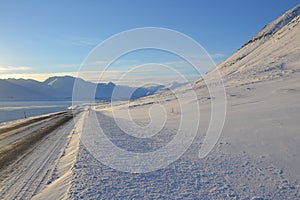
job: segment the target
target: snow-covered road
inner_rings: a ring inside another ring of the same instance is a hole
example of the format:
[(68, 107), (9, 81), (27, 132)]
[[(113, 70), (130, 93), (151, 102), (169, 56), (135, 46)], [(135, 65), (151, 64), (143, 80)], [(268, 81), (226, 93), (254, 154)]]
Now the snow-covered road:
[[(48, 135), (40, 141), (31, 149), (24, 155), (6, 169), (1, 172), (2, 179), (4, 179), (0, 184), (0, 199), (30, 199), (44, 187), (51, 178), (52, 174), (56, 167), (58, 161), (65, 149), (68, 141), (68, 136), (73, 132), (74, 128), (74, 124), (73, 120), (71, 120), (54, 131)], [(53, 120), (47, 120), (48, 123), (53, 123)], [(39, 124), (37, 127), (40, 128)]]
[[(51, 115), (47, 115), (47, 116), (29, 120), (28, 124), (21, 126), (10, 131), (7, 131), (1, 134), (0, 137), (0, 148), (5, 146), (35, 131), (47, 126), (48, 124), (52, 123), (56, 123), (62, 117), (68, 113), (62, 112), (60, 113), (56, 113)], [(33, 121), (32, 124), (30, 121)]]

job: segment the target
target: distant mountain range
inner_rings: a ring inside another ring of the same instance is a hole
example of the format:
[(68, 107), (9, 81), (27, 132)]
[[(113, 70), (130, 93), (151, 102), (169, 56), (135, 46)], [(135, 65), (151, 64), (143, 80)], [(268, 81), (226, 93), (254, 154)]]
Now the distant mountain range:
[(86, 81), (82, 79), (69, 76), (57, 77), (51, 77), (43, 82), (41, 82), (29, 79), (0, 79), (0, 101), (26, 101), (67, 100), (65, 101), (72, 100), (73, 87), (75, 80), (79, 82), (83, 86), (87, 88), (96, 88), (95, 99), (98, 100), (111, 100), (114, 89), (118, 89), (118, 91), (122, 91), (122, 94), (115, 98), (115, 100), (126, 99), (128, 92), (134, 91), (130, 98), (131, 99), (135, 99), (154, 94), (158, 91), (169, 89), (175, 89), (183, 84), (174, 82), (174, 83), (168, 86), (159, 85), (155, 86), (143, 87), (136, 88), (127, 86), (117, 85), (111, 82), (107, 83), (98, 83), (98, 84)]

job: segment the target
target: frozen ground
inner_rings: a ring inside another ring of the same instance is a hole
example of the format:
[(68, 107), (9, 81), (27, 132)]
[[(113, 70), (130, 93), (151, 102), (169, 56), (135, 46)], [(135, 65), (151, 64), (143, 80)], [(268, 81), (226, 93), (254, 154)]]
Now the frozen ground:
[[(33, 147), (31, 151), (11, 165), (1, 174), (0, 193), (1, 199), (28, 199), (32, 197), (36, 199), (257, 199), (300, 199), (300, 128), (299, 124), (300, 112), (300, 15), (299, 5), (270, 24), (238, 51), (218, 66), (224, 80), (227, 98), (227, 114), (223, 131), (216, 145), (207, 157), (199, 160), (198, 155), (211, 115), (211, 102), (216, 100), (214, 96), (210, 96), (202, 79), (192, 84), (197, 94), (197, 99), (184, 99), (185, 106), (199, 101), (200, 109), (200, 125), (197, 136), (186, 152), (177, 160), (164, 168), (145, 173), (131, 173), (118, 171), (103, 164), (96, 159), (79, 139), (85, 129), (89, 135), (97, 134), (91, 117), (96, 114), (98, 121), (107, 137), (117, 146), (128, 151), (143, 153), (156, 150), (167, 144), (174, 137), (181, 114), (178, 102), (170, 91), (130, 102), (130, 111), (133, 121), (141, 125), (146, 125), (150, 122), (149, 115), (150, 108), (158, 103), (162, 105), (168, 118), (163, 129), (159, 134), (149, 138), (135, 138), (122, 131), (117, 125), (113, 117), (109, 104), (96, 105), (92, 110), (87, 109), (75, 118), (76, 124), (70, 122), (58, 128)], [(184, 86), (177, 91), (183, 94), (190, 94), (191, 90)], [(23, 134), (21, 138), (29, 132), (12, 129), (8, 131)], [(125, 104), (116, 105), (116, 110), (123, 110)], [(10, 141), (2, 139), (2, 145), (9, 145)], [(191, 108), (185, 112), (190, 113), (195, 108)], [(33, 127), (39, 127), (40, 123), (36, 123)], [(11, 135), (14, 141), (18, 136)], [(116, 116), (122, 120), (122, 115)], [(178, 142), (177, 148), (182, 148)], [(116, 162), (115, 157), (110, 158)]]
[[(68, 135), (72, 135), (74, 127), (74, 123), (72, 120), (59, 127), (27, 149), (23, 152), (19, 152), (17, 159), (7, 167), (1, 166), (0, 179), (1, 177), (0, 188), (0, 199), (30, 199), (42, 189), (51, 180), (55, 173), (56, 168), (60, 160), (64, 157), (63, 153), (67, 146), (69, 139)], [(5, 143), (0, 149), (5, 148), (29, 136), (37, 130), (42, 131), (44, 127), (55, 124), (59, 117), (63, 117), (65, 113), (62, 113), (58, 115), (47, 115), (50, 117), (40, 121), (26, 125), (23, 124), (33, 119), (18, 121), (9, 124), (1, 128), (10, 128), (10, 126), (18, 127), (19, 125), (23, 125), (18, 130), (17, 128), (10, 131), (7, 133), (14, 133), (6, 138), (11, 138), (11, 143), (5, 144), (8, 140), (4, 138)]]
[[(211, 103), (214, 97), (210, 96), (202, 79), (192, 84), (196, 90), (200, 107), (200, 126), (197, 137), (186, 153), (178, 160), (163, 169), (143, 174), (134, 174), (117, 171), (106, 166), (97, 161), (82, 144), (73, 170), (73, 178), (69, 194), (69, 199), (115, 199), (244, 199), (300, 199), (300, 153), (300, 128), (299, 124), (300, 112), (300, 48), (300, 4), (267, 26), (240, 49), (217, 67), (224, 80), (227, 96), (227, 112), (225, 124), (220, 139), (211, 153), (202, 160), (197, 157), (210, 117)], [(130, 103), (130, 112), (135, 122), (142, 125), (149, 123), (149, 109), (158, 102), (164, 106), (169, 118), (164, 128), (164, 137), (155, 137), (151, 140), (136, 139), (125, 134), (118, 128), (113, 119), (110, 109), (103, 106), (96, 107), (99, 123), (106, 134), (117, 146), (131, 151), (142, 152), (158, 148), (166, 144), (178, 126), (178, 121), (180, 114), (177, 101), (171, 93), (164, 93), (138, 100)], [(186, 93), (190, 92), (184, 85), (178, 92)], [(185, 99), (186, 103), (192, 103), (193, 99)], [(123, 109), (121, 104), (118, 109)]]
[[(89, 124), (79, 120), (75, 130), (73, 122), (63, 126), (48, 137), (30, 154), (18, 164), (5, 181), (1, 183), (1, 197), (19, 199), (33, 197), (39, 199), (52, 199), (56, 198), (77, 199), (173, 199), (179, 198), (190, 199), (300, 199), (299, 176), (299, 128), (298, 121), (300, 110), (300, 91), (299, 78), (296, 74), (285, 79), (269, 81), (237, 87), (227, 87), (228, 100), (227, 117), (223, 132), (219, 141), (211, 153), (205, 159), (198, 159), (198, 152), (201, 145), (203, 133), (207, 128), (206, 123), (209, 118), (210, 100), (204, 97), (208, 94), (204, 89), (198, 91), (200, 105), (202, 122), (199, 131), (198, 136), (188, 150), (181, 158), (165, 168), (153, 172), (138, 174), (121, 172), (104, 165), (92, 156), (83, 144), (79, 145), (78, 134), (81, 130), (80, 126)], [(176, 101), (170, 100), (174, 96), (166, 95), (163, 102), (170, 115), (171, 106), (175, 108), (164, 130), (166, 135), (156, 138), (152, 141), (137, 140), (123, 133), (116, 125), (111, 116), (111, 112), (107, 105), (96, 107), (95, 111), (105, 132), (116, 145), (129, 150), (142, 152), (158, 148), (168, 142), (173, 135), (173, 130), (178, 126), (174, 123), (180, 114), (176, 110)], [(143, 124), (148, 122), (148, 110), (152, 105), (153, 97), (133, 102), (130, 110), (134, 120), (138, 123)], [(86, 110), (78, 118), (88, 121), (91, 115)]]
[[(205, 125), (199, 129), (199, 135), (189, 149), (181, 158), (165, 168), (160, 170), (143, 174), (133, 174), (114, 170), (100, 163), (88, 152), (84, 145), (80, 146), (79, 153), (73, 171), (73, 178), (69, 195), (69, 199), (110, 199), (114, 198), (137, 199), (149, 198), (160, 199), (173, 199), (177, 198), (194, 199), (251, 199), (255, 197), (265, 199), (300, 199), (299, 179), (300, 153), (300, 141), (298, 120), (300, 111), (300, 92), (299, 77), (295, 77), (279, 81), (272, 81), (240, 87), (228, 88), (228, 112), (224, 130), (218, 143), (208, 157), (201, 159), (197, 157), (201, 142), (201, 132), (206, 129)], [(148, 151), (163, 145), (167, 141), (159, 140), (151, 141), (137, 140), (127, 136), (117, 127), (108, 110), (100, 107), (98, 115), (99, 122), (103, 128), (104, 132), (120, 147), (133, 151)], [(137, 106), (130, 109), (135, 120), (144, 123), (147, 117), (147, 112), (151, 104), (144, 106)], [(201, 101), (201, 115), (204, 122), (209, 110), (209, 101)], [(167, 124), (166, 131), (174, 129), (174, 124)], [(171, 100), (166, 104), (172, 104)]]

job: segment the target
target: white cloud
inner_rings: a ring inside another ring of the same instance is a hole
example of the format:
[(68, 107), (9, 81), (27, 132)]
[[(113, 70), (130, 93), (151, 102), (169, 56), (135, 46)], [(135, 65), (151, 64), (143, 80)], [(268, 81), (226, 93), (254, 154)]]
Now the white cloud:
[[(104, 61), (97, 61), (88, 63), (86, 67), (84, 66), (81, 70), (79, 74), (70, 68), (77, 66), (73, 64), (66, 65), (62, 67), (71, 69), (70, 70), (69, 72), (47, 73), (30, 73), (30, 67), (5, 67), (0, 68), (0, 79), (12, 78), (35, 79), (33, 80), (43, 81), (50, 77), (55, 76), (65, 76), (67, 75), (75, 77), (80, 77), (87, 81), (98, 82), (112, 82), (124, 85), (128, 85), (133, 86), (139, 85), (147, 83), (163, 83), (167, 84), (175, 81), (180, 82), (184, 82), (187, 80), (191, 81), (200, 78), (201, 74), (196, 70), (190, 64), (185, 61), (181, 60), (171, 62), (153, 63), (140, 63), (135, 60), (127, 60), (117, 64), (116, 69), (114, 66), (106, 71), (100, 79), (101, 74), (101, 70), (104, 70), (103, 65), (108, 63)], [(210, 63), (202, 62), (198, 65), (208, 67)], [(118, 66), (121, 64), (123, 66)], [(7, 73), (2, 73), (5, 71)]]
[(0, 73), (3, 74), (14, 73), (18, 72), (17, 73), (26, 71), (30, 71), (32, 68), (27, 66), (0, 66)]

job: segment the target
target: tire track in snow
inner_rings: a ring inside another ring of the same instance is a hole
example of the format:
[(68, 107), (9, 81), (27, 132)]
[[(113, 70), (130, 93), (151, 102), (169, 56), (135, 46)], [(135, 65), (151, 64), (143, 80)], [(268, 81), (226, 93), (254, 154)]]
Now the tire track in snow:
[(38, 192), (42, 185), (46, 184), (47, 178), (50, 174), (49, 173), (55, 162), (58, 158), (61, 151), (66, 144), (68, 136), (72, 131), (74, 127), (74, 123), (72, 120), (58, 129), (57, 129), (44, 138), (32, 151), (31, 153), (24, 156), (22, 160), (19, 161), (17, 166), (13, 165), (11, 169), (15, 168), (12, 173), (8, 175), (8, 178), (1, 183), (0, 188), (0, 197), (6, 199), (27, 199), (31, 197)]

